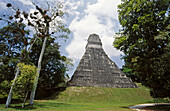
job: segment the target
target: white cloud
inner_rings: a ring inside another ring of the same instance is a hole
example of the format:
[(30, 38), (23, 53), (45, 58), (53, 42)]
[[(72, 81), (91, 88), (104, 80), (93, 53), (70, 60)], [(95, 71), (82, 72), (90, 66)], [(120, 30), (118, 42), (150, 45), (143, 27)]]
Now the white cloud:
[(4, 2), (0, 2), (1, 11), (3, 9), (1, 8), (6, 9), (6, 4)]
[(104, 0), (98, 0), (98, 2), (96, 4), (88, 5), (88, 9), (86, 10), (85, 11), (85, 12), (93, 14), (99, 16), (104, 16), (111, 17), (115, 19), (117, 19), (117, 14), (118, 16), (117, 11), (117, 5), (121, 3), (120, 0), (106, 0), (108, 1)]
[(17, 0), (19, 1), (26, 5), (33, 5), (31, 1), (29, 0)]
[[(81, 16), (82, 13), (84, 16), (82, 18), (77, 15), (71, 23), (69, 28), (73, 33), (74, 38), (73, 39), (70, 44), (66, 47), (66, 50), (69, 55), (69, 57), (76, 61), (81, 58), (85, 50), (86, 40), (87, 40), (89, 35), (93, 33), (95, 33), (99, 35), (102, 41), (104, 49), (109, 56), (110, 57), (114, 56), (118, 56), (122, 53), (121, 52), (114, 49), (112, 45), (114, 40), (113, 37), (114, 33), (115, 35), (114, 28), (116, 24), (113, 20), (114, 19), (118, 20), (117, 7), (117, 6), (120, 2), (120, 0), (108, 0), (106, 3), (106, 0), (98, 0), (95, 4), (87, 3), (86, 1), (87, 8), (83, 10), (85, 11), (83, 12), (79, 12), (80, 16)], [(83, 5), (78, 5), (81, 6)], [(73, 10), (76, 11), (78, 10)]]
[(77, 2), (77, 4), (79, 7), (84, 5), (84, 4), (83, 0), (81, 0)]
[(83, 6), (84, 5), (84, 1), (82, 0), (78, 0), (80, 1), (76, 2), (72, 0), (67, 0), (63, 3), (69, 8), (68, 12), (71, 16), (76, 15), (77, 16), (81, 13), (77, 11), (78, 8)]

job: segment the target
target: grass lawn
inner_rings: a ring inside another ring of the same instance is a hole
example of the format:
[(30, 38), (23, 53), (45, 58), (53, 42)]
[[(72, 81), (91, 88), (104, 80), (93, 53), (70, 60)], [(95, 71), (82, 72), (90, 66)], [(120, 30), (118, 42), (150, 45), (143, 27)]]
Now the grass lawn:
[(132, 105), (144, 103), (148, 103), (153, 102), (153, 98), (149, 96), (149, 89), (146, 88), (141, 86), (142, 87), (136, 88), (105, 88), (97, 87), (99, 88), (93, 87), (69, 87), (64, 91), (62, 92), (57, 96), (54, 95), (51, 100), (35, 100), (35, 103), (33, 107), (29, 106), (24, 107), (26, 108), (21, 108), (21, 104), (11, 104), (11, 108), (4, 108), (5, 104), (0, 104), (0, 111), (13, 111), (18, 110), (22, 111), (27, 110), (34, 111), (131, 111), (131, 110), (127, 108)]

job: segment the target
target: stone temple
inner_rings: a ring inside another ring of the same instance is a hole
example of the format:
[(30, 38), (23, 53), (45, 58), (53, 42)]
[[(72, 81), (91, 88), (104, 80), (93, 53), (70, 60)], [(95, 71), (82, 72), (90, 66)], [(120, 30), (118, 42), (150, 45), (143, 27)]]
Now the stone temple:
[(131, 79), (127, 77), (126, 76), (117, 66), (107, 55), (103, 50), (101, 41), (98, 35), (94, 34), (91, 34), (88, 39), (88, 42), (86, 46), (86, 50), (80, 62), (71, 79), (68, 83), (69, 86), (74, 86), (93, 87), (108, 87), (127, 88), (136, 88), (137, 86), (133, 83)]

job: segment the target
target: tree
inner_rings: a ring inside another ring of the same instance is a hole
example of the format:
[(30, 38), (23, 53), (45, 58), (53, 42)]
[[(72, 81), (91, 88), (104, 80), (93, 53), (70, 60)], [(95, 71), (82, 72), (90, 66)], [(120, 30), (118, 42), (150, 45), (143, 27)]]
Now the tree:
[[(20, 71), (18, 67), (15, 68), (16, 65), (20, 62), (24, 62), (28, 63), (29, 62), (27, 52), (27, 47), (29, 43), (27, 42), (31, 39), (27, 36), (29, 35), (29, 31), (24, 30), (24, 29), (26, 26), (22, 23), (14, 21), (16, 22), (12, 23), (6, 27), (2, 28), (0, 32), (1, 32), (1, 37), (0, 35), (1, 43), (1, 48), (2, 46), (1, 55), (1, 59), (3, 64), (0, 71), (2, 74), (2, 78), (4, 81), (2, 79), (2, 82), (1, 86), (6, 85), (7, 83), (9, 84), (12, 79), (13, 78), (5, 78), (9, 76), (12, 77), (13, 77), (15, 69), (16, 69), (16, 71), (14, 79), (9, 92), (8, 98), (6, 103), (6, 107), (8, 107), (10, 103), (12, 96), (12, 91), (14, 87), (18, 76)], [(9, 87), (5, 88), (2, 89), (6, 91), (4, 92), (7, 92), (8, 89)], [(10, 69), (8, 68), (11, 67)], [(5, 82), (6, 84), (3, 83)], [(5, 91), (1, 91), (3, 92)]]
[[(2, 40), (7, 40), (9, 41), (4, 44), (2, 44), (2, 46), (6, 45), (7, 47), (9, 44), (9, 48), (10, 48), (13, 50), (15, 50), (15, 52), (12, 52), (12, 57), (14, 57), (14, 60), (12, 64), (10, 63), (10, 67), (11, 66), (16, 69), (16, 71), (14, 79), (9, 92), (5, 107), (8, 107), (10, 104), (12, 96), (12, 91), (15, 85), (15, 83), (20, 71), (18, 67), (15, 68), (16, 64), (20, 62), (23, 62), (27, 60), (27, 54), (25, 53), (19, 53), (24, 50), (26, 50), (23, 52), (27, 52), (26, 49), (27, 51), (28, 42), (30, 38), (24, 36), (27, 35), (25, 34), (29, 35), (28, 31), (23, 30), (26, 26), (22, 23), (23, 19), (23, 18), (20, 17), (20, 10), (18, 9), (13, 8), (16, 12), (14, 16), (11, 16), (3, 15), (4, 18), (0, 18), (0, 20), (2, 20), (8, 22), (9, 25), (5, 31), (6, 32), (2, 32)], [(9, 7), (12, 7), (12, 4), (9, 3), (5, 6)], [(7, 56), (8, 58), (9, 54), (11, 51), (11, 49), (10, 49)], [(16, 58), (16, 55), (21, 57)], [(6, 57), (6, 55), (3, 55), (3, 57)], [(17, 22), (17, 19), (21, 19), (19, 20)], [(14, 47), (12, 47), (10, 46), (14, 45)], [(7, 74), (3, 72), (6, 76)], [(32, 47), (32, 44), (29, 46)], [(3, 66), (4, 67), (6, 65), (3, 65)], [(16, 51), (18, 53), (15, 53)], [(13, 31), (8, 31), (11, 30)], [(9, 38), (11, 37), (12, 39)], [(3, 53), (4, 54), (7, 52)], [(5, 27), (4, 29), (6, 29)], [(5, 51), (4, 49), (3, 51)], [(12, 61), (8, 61), (10, 62)], [(3, 63), (5, 64), (7, 63)], [(15, 27), (12, 27), (13, 26)], [(8, 34), (5, 34), (6, 33)], [(10, 34), (12, 35), (9, 35)], [(13, 43), (10, 43), (11, 42)], [(22, 45), (23, 44), (25, 45)]]
[[(33, 27), (36, 32), (36, 36), (34, 36), (40, 38), (44, 41), (43, 42), (42, 46), (41, 51), (38, 62), (38, 66), (37, 75), (35, 80), (33, 89), (31, 94), (30, 101), (30, 105), (33, 105), (33, 101), (35, 96), (36, 89), (39, 76), (41, 68), (41, 64), (43, 56), (45, 50), (45, 46), (48, 39), (51, 36), (55, 33), (57, 32), (58, 34), (57, 36), (63, 37), (67, 37), (67, 34), (70, 33), (69, 29), (65, 27), (65, 26), (62, 21), (63, 15), (64, 17), (63, 7), (62, 3), (58, 2), (57, 6), (52, 6), (48, 5), (49, 9), (47, 10), (41, 8), (37, 5), (34, 3), (33, 3), (36, 9), (37, 10), (32, 13), (29, 13), (22, 11), (19, 9), (12, 8), (16, 11), (15, 15), (10, 17), (10, 21), (11, 20), (14, 18), (18, 21), (20, 22), (27, 21), (28, 26), (29, 26)], [(11, 95), (12, 90), (11, 89), (8, 100), (7, 101), (6, 107), (8, 107), (10, 103), (11, 98), (10, 94)], [(8, 7), (12, 7), (12, 4), (8, 3), (7, 6)], [(17, 77), (18, 72), (19, 74), (19, 69), (17, 68), (16, 79)], [(34, 38), (34, 40), (32, 41), (34, 41), (38, 38)], [(7, 19), (6, 21), (10, 23)], [(1, 19), (2, 21), (2, 18)], [(15, 85), (15, 82), (14, 83)]]
[(26, 106), (25, 105), (25, 104), (29, 91), (31, 91), (31, 90), (33, 86), (34, 81), (36, 74), (37, 67), (36, 69), (36, 67), (31, 65), (27, 65), (24, 63), (19, 63), (17, 67), (19, 68), (21, 73), (17, 78), (16, 80), (15, 91), (19, 93), (24, 96), (24, 99), (22, 107)]
[(4, 94), (2, 95), (6, 95), (8, 94), (4, 92), (7, 92), (9, 89), (9, 87), (5, 87), (9, 85), (11, 80), (13, 79), (15, 67), (14, 67), (19, 61), (22, 58), (22, 61), (27, 60), (23, 58), (21, 56), (21, 51), (25, 49), (27, 46), (28, 45), (27, 42), (29, 39), (28, 34), (29, 36), (29, 31), (26, 31), (25, 29), (25, 25), (21, 23), (15, 22), (7, 26), (0, 29), (0, 48), (1, 46), (0, 55), (0, 59), (2, 63), (0, 70), (1, 77), (0, 80), (1, 87), (0, 88), (1, 91), (0, 92)]
[[(58, 92), (58, 87), (60, 87), (62, 83), (62, 86), (62, 88), (65, 83), (65, 77), (67, 76), (66, 71), (68, 66), (65, 64), (67, 59), (65, 56), (61, 56), (60, 52), (59, 51), (59, 45), (53, 41), (55, 40), (51, 38), (49, 38), (48, 41), (52, 41), (46, 44), (46, 46), (43, 59), (42, 61), (41, 76), (40, 75), (37, 89), (36, 98), (44, 98), (48, 97), (53, 94), (57, 92)], [(31, 59), (34, 64), (37, 65), (38, 63), (37, 64), (38, 55), (40, 54), (41, 44), (39, 44), (41, 40), (42, 39), (38, 39), (36, 43), (35, 43), (31, 53), (30, 54)], [(49, 40), (50, 39), (52, 40)]]
[(135, 74), (134, 73), (132, 70), (133, 69), (128, 68), (126, 65), (126, 63), (122, 68), (121, 70), (126, 74), (126, 76), (131, 78), (133, 82), (140, 82), (139, 79), (139, 77)]
[[(64, 7), (63, 6), (60, 2), (59, 4), (58, 2), (57, 7), (53, 8), (53, 12), (50, 13), (50, 12), (51, 11), (41, 9), (41, 8), (34, 4), (35, 5), (37, 10), (39, 14), (41, 15), (37, 16), (36, 21), (32, 23), (31, 23), (34, 27), (38, 28), (38, 34), (40, 34), (39, 37), (44, 37), (44, 39), (41, 51), (38, 62), (38, 68), (35, 81), (34, 84), (33, 89), (31, 93), (30, 100), (30, 105), (33, 105), (33, 101), (35, 97), (35, 94), (37, 86), (39, 75), (40, 75), (41, 67), (42, 60), (45, 49), (45, 46), (47, 41), (50, 36), (52, 34), (55, 32), (65, 32), (66, 34), (70, 33), (69, 29), (64, 27), (66, 26), (64, 25), (63, 25), (61, 21), (56, 18), (59, 17), (62, 19), (62, 18), (64, 14), (62, 10), (60, 10)], [(58, 23), (57, 30), (54, 30), (54, 28), (52, 28), (54, 32), (51, 32), (51, 34), (50, 33), (50, 27), (53, 27), (53, 25), (57, 25)], [(63, 34), (62, 35), (62, 36), (67, 37), (67, 35)], [(40, 19), (38, 19), (39, 16), (42, 18)], [(48, 12), (51, 14), (48, 15)], [(51, 25), (49, 24), (54, 23)], [(40, 21), (42, 22), (39, 22)]]
[[(122, 25), (122, 29), (119, 33), (119, 37), (116, 37), (114, 42), (114, 46), (124, 52), (125, 56), (123, 57), (125, 61), (127, 67), (132, 69), (132, 70), (140, 79), (141, 83), (150, 88), (152, 96), (156, 98), (161, 97), (170, 97), (169, 93), (170, 89), (169, 84), (170, 86), (169, 66), (168, 62), (167, 57), (169, 57), (168, 51), (169, 45), (169, 35), (168, 37), (169, 30), (168, 26), (169, 18), (169, 11), (168, 13), (169, 1), (167, 0), (122, 0), (122, 5), (121, 3), (118, 7), (119, 17), (120, 24)], [(161, 39), (159, 38), (157, 37), (161, 37)]]

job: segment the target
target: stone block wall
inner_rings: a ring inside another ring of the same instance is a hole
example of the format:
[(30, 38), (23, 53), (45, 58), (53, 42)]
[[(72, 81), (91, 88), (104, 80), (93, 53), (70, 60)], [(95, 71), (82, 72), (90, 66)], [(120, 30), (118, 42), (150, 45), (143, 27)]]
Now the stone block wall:
[(114, 62), (110, 60), (110, 59), (104, 51), (102, 47), (102, 44), (100, 39), (98, 35), (94, 34), (91, 34), (88, 39), (88, 42), (86, 46), (86, 51), (81, 59), (79, 64), (74, 73), (71, 79), (68, 84), (71, 86), (77, 86), (96, 87), (109, 87), (128, 88), (136, 88), (137, 86), (133, 83), (131, 79), (127, 77), (126, 76), (117, 66)]

